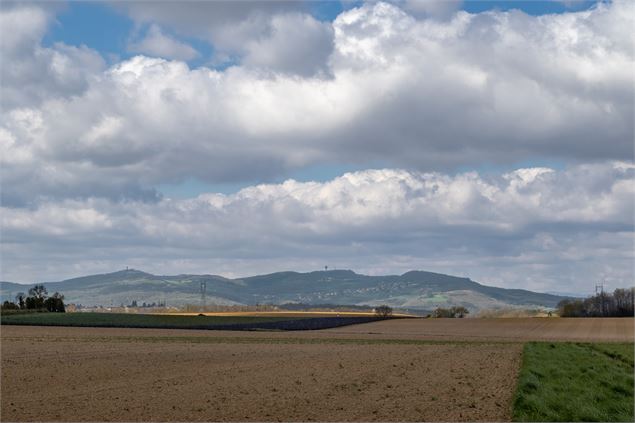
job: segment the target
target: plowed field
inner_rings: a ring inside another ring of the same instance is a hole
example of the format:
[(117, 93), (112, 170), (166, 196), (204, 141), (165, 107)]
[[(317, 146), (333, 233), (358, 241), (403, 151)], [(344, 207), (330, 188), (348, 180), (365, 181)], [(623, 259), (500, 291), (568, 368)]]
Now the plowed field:
[(613, 342), (633, 342), (635, 338), (635, 319), (631, 318), (507, 318), (473, 319), (412, 319), (376, 322), (363, 325), (358, 325), (329, 330), (328, 332), (343, 335), (372, 335), (384, 338), (452, 340), (463, 340), (550, 341)]
[(2, 372), (1, 421), (309, 421), (498, 421), (511, 419), (511, 403), (520, 364), (523, 341), (532, 339), (633, 341), (633, 319), (546, 319), (431, 319), (386, 321), (322, 331), (284, 332), (238, 332), (182, 330), (2, 326), (1, 331)]
[(244, 344), (239, 337), (210, 339), (217, 336), (217, 332), (207, 332), (207, 337), (174, 337), (173, 331), (124, 329), (16, 327), (2, 327), (2, 421), (13, 421), (306, 421), (310, 420), (337, 421), (506, 420), (510, 418), (512, 395), (520, 362), (521, 344), (479, 344), (466, 348), (451, 344), (339, 343), (322, 342), (309, 344), (289, 338), (283, 343), (261, 337)]

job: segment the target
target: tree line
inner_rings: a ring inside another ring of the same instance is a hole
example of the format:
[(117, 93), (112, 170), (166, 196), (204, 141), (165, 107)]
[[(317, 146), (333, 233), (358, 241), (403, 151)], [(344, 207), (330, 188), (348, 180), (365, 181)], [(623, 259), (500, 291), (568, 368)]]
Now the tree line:
[[(137, 301), (138, 300), (133, 300), (127, 307), (135, 308), (140, 307), (145, 308), (166, 307), (166, 302), (164, 301), (159, 301), (157, 304), (156, 302), (150, 303), (143, 302), (140, 306)], [(123, 303), (122, 306), (123, 308)]]
[(584, 299), (564, 300), (558, 303), (558, 312), (561, 317), (634, 317), (635, 292), (635, 288), (627, 288), (629, 289), (618, 288), (612, 293), (601, 292), (591, 297)]
[(27, 295), (21, 292), (16, 295), (15, 302), (6, 301), (1, 305), (2, 310), (45, 310), (51, 312), (65, 312), (64, 296), (57, 292), (50, 296), (48, 296), (48, 292), (45, 286), (37, 283), (33, 288), (30, 288)]
[(456, 306), (449, 308), (443, 308), (439, 307), (433, 312), (431, 317), (438, 318), (462, 318), (469, 314), (469, 310), (462, 306)]

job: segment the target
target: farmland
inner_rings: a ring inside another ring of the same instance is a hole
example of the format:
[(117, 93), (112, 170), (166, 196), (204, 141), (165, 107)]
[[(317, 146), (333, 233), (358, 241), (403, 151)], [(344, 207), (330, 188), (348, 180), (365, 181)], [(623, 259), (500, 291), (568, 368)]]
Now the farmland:
[(399, 322), (383, 321), (361, 325), (332, 329), (328, 333), (336, 333), (344, 336), (370, 334), (374, 336), (403, 339), (483, 341), (565, 341), (598, 342), (633, 342), (635, 329), (634, 319), (629, 318), (484, 318), (474, 319), (407, 319)]
[[(400, 319), (315, 331), (264, 332), (68, 327), (2, 326), (2, 420), (103, 421), (201, 421), (206, 420), (233, 421), (321, 420), (326, 421), (440, 421), (487, 421), (532, 420), (529, 414), (518, 414), (522, 404), (515, 401), (517, 381), (527, 381), (525, 373), (538, 369), (524, 359), (552, 344), (583, 367), (591, 349), (620, 377), (616, 390), (608, 389), (628, 399), (628, 369), (632, 376), (633, 319), (536, 319)], [(558, 337), (563, 341), (606, 342), (602, 344), (577, 344), (557, 342), (527, 343)], [(540, 381), (548, 391), (549, 379)], [(539, 350), (527, 351), (534, 344)], [(570, 352), (569, 345), (579, 349)], [(562, 356), (551, 354), (558, 361)]]
[(326, 316), (311, 314), (293, 313), (289, 315), (270, 313), (255, 313), (184, 314), (149, 314), (91, 313), (28, 313), (24, 314), (2, 315), (2, 325), (68, 326), (75, 327), (111, 327), (134, 328), (186, 329), (233, 330), (256, 330), (260, 329), (275, 330), (310, 330), (330, 328), (346, 325), (364, 323), (378, 320), (371, 314), (339, 316), (333, 315)]

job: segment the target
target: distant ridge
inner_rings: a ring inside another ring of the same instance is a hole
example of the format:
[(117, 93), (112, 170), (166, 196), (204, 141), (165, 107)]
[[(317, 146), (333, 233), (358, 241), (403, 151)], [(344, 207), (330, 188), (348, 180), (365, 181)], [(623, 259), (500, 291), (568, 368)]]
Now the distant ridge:
[[(334, 270), (306, 272), (285, 271), (242, 278), (231, 279), (216, 275), (197, 275), (183, 274), (172, 276), (159, 276), (134, 269), (127, 269), (110, 273), (84, 276), (57, 282), (43, 282), (50, 292), (58, 291), (64, 294), (68, 303), (78, 303), (86, 306), (130, 304), (134, 299), (140, 304), (167, 301), (169, 305), (200, 304), (200, 283), (205, 281), (207, 304), (238, 305), (300, 303), (305, 304), (373, 305), (386, 304), (398, 308), (418, 310), (431, 310), (435, 308), (462, 305), (473, 311), (485, 308), (528, 307), (555, 307), (558, 302), (566, 297), (517, 289), (508, 289), (486, 286), (465, 278), (424, 271), (410, 271), (400, 275), (370, 276), (358, 274), (351, 270)], [(0, 281), (0, 294), (2, 301), (13, 298), (17, 292), (27, 290), (30, 286)]]

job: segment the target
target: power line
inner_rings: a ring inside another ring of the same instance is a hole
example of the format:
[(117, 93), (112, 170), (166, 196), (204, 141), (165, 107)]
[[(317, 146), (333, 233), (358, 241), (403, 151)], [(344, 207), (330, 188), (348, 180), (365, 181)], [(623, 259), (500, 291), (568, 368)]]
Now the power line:
[(604, 281), (603, 281), (598, 284), (595, 285), (595, 294), (597, 295), (598, 293), (603, 294), (604, 292)]

